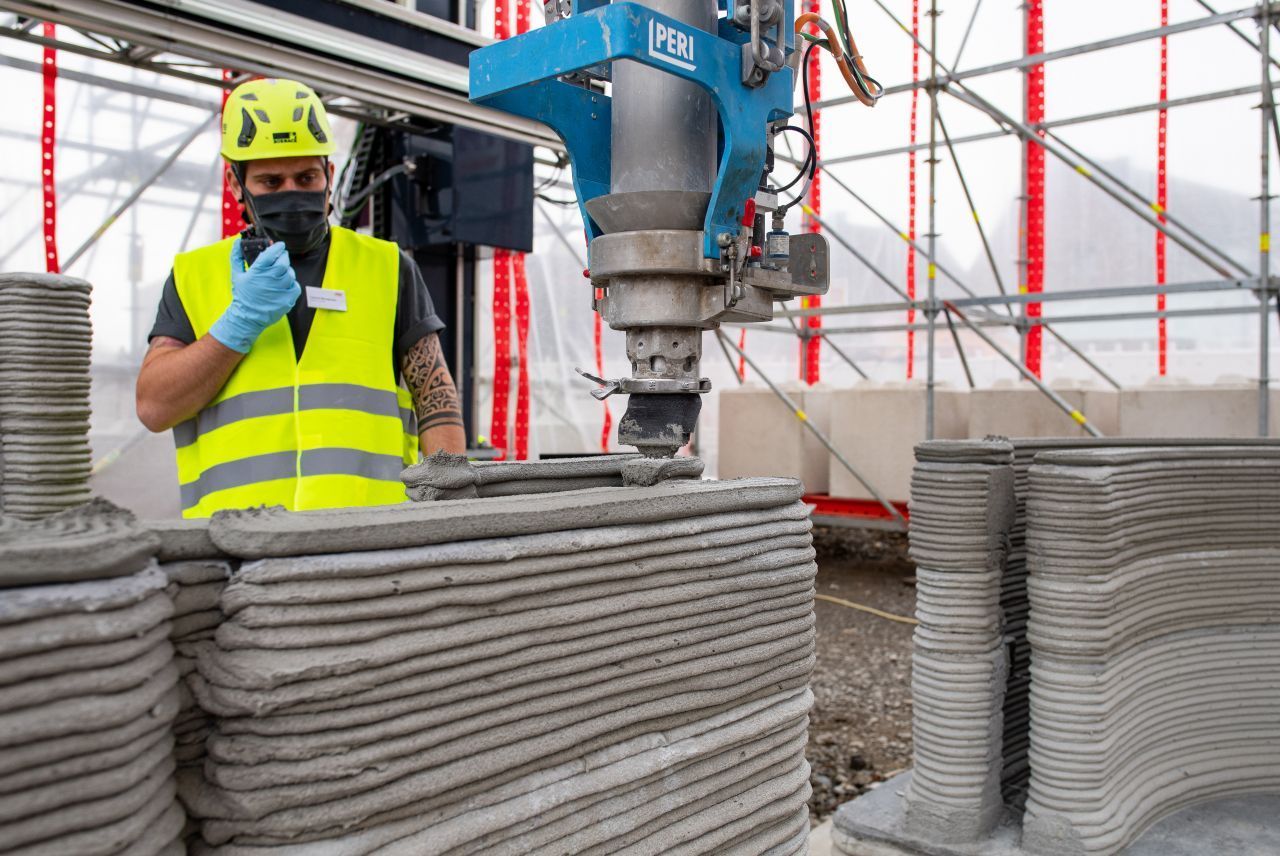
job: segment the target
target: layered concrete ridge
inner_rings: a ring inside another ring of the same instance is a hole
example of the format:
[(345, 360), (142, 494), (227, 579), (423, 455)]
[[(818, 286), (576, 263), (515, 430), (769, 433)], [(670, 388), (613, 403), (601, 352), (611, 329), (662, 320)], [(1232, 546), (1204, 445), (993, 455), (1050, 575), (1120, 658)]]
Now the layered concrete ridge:
[(920, 835), (950, 841), (975, 841), (989, 833), (1001, 813), (1001, 725), (1007, 667), (999, 605), (1009, 532), (1014, 516), (1013, 448), (1007, 441), (921, 444), (912, 480), (910, 554), (917, 567), (917, 616), (920, 622), (913, 639), (912, 681), (915, 769), (906, 794), (906, 823)]
[(0, 273), (0, 513), (30, 519), (80, 505), (91, 499), (88, 484), (92, 456), (88, 445), (91, 333), (88, 311), (91, 287), (86, 281), (54, 274)]
[(1031, 779), (1023, 830), (1023, 846), (1039, 853), (1114, 854), (1159, 818), (1191, 804), (1225, 796), (1280, 790), (1280, 576), (1276, 558), (1280, 537), (1268, 511), (1280, 500), (1280, 449), (1255, 446), (1204, 448), (1186, 446), (1041, 453), (1033, 466), (1027, 507), (1031, 612), (1028, 633), (1033, 653)]
[[(180, 837), (185, 817), (175, 798), (172, 722), (178, 708), (177, 671), (168, 637), (173, 606), (165, 591), (166, 579), (147, 555), (142, 568), (106, 579), (77, 579), (89, 572), (64, 574), (66, 566), (95, 560), (75, 531), (63, 541), (49, 538), (46, 526), (0, 524), (6, 536), (0, 546), (0, 568), (28, 564), (38, 551), (55, 571), (48, 576), (78, 581), (0, 588), (0, 844), (8, 853), (101, 853), (175, 856), (183, 852)], [(108, 548), (103, 562), (114, 574), (122, 571), (118, 552)], [(156, 543), (134, 529), (140, 543)]]
[(813, 585), (816, 568), (800, 486), (790, 480), (752, 479), (728, 482), (674, 481), (650, 487), (612, 488), (302, 514), (268, 511), (219, 514), (208, 530), (216, 546), (245, 560), (219, 598), (225, 618), (210, 640), (197, 642), (192, 688), (202, 708), (216, 716), (204, 766), (178, 771), (201, 822), (202, 852), (220, 854), (618, 854), (800, 854), (807, 850), (808, 769), (804, 754), (814, 652)]
[(673, 478), (700, 478), (704, 469), (699, 458), (648, 459), (638, 455), (615, 455), (557, 459), (533, 462), (472, 462), (464, 456), (438, 451), (418, 464), (405, 469), (402, 474), (407, 496), (416, 502), (549, 493), (605, 487), (650, 486)]

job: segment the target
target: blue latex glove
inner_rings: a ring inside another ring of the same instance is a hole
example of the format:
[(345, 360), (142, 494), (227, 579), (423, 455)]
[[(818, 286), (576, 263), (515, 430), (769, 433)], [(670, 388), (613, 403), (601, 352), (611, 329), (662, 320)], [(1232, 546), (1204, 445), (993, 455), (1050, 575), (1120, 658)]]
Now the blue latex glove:
[(210, 335), (227, 347), (241, 353), (247, 353), (262, 332), (285, 315), (294, 305), (301, 293), (284, 243), (277, 241), (264, 250), (246, 271), (240, 241), (238, 237), (231, 248), (232, 303), (209, 330)]

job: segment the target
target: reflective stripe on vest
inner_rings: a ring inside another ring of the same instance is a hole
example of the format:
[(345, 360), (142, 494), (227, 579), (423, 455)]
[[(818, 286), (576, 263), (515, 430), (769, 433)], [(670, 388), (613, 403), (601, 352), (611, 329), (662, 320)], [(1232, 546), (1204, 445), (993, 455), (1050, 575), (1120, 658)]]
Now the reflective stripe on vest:
[[(405, 501), (399, 470), (417, 460), (417, 426), (408, 392), (398, 384), (392, 361), (400, 256), (396, 245), (334, 227), (322, 287), (345, 290), (348, 311), (317, 310), (301, 358), (296, 357), (287, 317), (266, 329), (214, 399), (200, 413), (173, 429), (184, 517), (205, 517), (220, 509), (280, 504), (291, 510), (389, 504)], [(197, 337), (203, 336), (231, 302), (230, 253), (233, 238), (177, 257), (173, 270), (178, 292)]]

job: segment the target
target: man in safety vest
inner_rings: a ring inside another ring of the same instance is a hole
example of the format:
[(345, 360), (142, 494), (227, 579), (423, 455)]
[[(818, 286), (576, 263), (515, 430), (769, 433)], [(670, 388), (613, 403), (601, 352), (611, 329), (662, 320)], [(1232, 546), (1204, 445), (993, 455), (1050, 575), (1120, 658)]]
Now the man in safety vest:
[(310, 88), (290, 80), (270, 79), (244, 83), (231, 92), (223, 111), (221, 150), (230, 187), (248, 216), (272, 242), (248, 265), (241, 236), (178, 255), (163, 293), (136, 389), (138, 418), (152, 431), (174, 430), (183, 515), (204, 518), (218, 510), (276, 504), (294, 510), (390, 504), (406, 499), (398, 473), (422, 452), (466, 450), (459, 399), (436, 333), (443, 329), (416, 264), (394, 244), (327, 224), (335, 145), (323, 104)]

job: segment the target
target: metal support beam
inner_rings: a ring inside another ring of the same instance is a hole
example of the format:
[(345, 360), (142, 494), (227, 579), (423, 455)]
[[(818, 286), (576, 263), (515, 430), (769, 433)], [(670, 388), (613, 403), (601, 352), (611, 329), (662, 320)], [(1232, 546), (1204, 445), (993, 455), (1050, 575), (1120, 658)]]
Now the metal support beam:
[(1258, 432), (1260, 437), (1269, 436), (1270, 334), (1270, 310), (1272, 298), (1270, 255), (1270, 210), (1271, 198), (1270, 187), (1271, 127), (1275, 106), (1271, 85), (1271, 9), (1269, 5), (1262, 12), (1259, 22), (1260, 31), (1261, 84), (1262, 90), (1260, 147), (1259, 252), (1259, 368), (1258, 391)]
[[(951, 83), (1064, 59), (1113, 48), (1152, 40), (1171, 35), (1202, 29), (1258, 16), (1264, 7), (1271, 7), (1273, 16), (1280, 8), (1280, 3), (1273, 2), (1205, 17), (1172, 25), (1032, 55), (956, 73), (942, 64), (943, 74), (938, 82), (944, 87)], [(907, 92), (929, 85), (927, 80), (886, 86), (885, 95)], [(823, 109), (855, 102), (854, 96), (843, 96), (814, 103), (814, 109)], [(911, 31), (900, 22), (880, 0), (872, 0), (892, 18), (897, 26), (909, 35)]]

